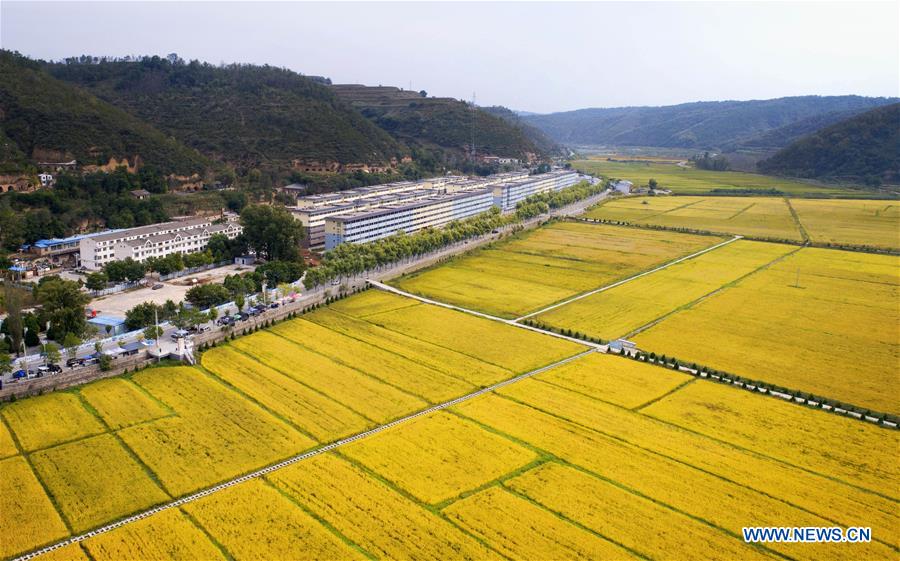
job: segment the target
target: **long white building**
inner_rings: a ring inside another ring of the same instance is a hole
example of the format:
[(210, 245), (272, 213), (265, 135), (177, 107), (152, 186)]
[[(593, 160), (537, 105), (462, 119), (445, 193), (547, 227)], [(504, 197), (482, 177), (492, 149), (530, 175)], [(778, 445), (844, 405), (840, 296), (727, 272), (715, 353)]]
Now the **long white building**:
[(439, 194), (427, 199), (407, 203), (385, 206), (371, 210), (356, 212), (329, 217), (325, 221), (325, 250), (331, 249), (342, 243), (363, 243), (375, 241), (399, 232), (412, 233), (428, 227), (440, 227), (452, 221), (466, 218), (488, 211), (493, 205), (493, 191), (487, 187), (479, 190), (467, 190), (452, 194)]
[(574, 185), (582, 179), (576, 171), (560, 170), (501, 183), (493, 185), (494, 204), (504, 212), (510, 212), (515, 210), (517, 204), (532, 195), (549, 191), (557, 191)]
[(239, 235), (243, 229), (234, 216), (229, 216), (223, 223), (215, 223), (215, 218), (192, 218), (115, 231), (80, 239), (79, 244), (80, 262), (83, 267), (90, 270), (100, 270), (109, 262), (130, 258), (141, 262), (150, 257), (162, 257), (175, 253), (187, 254), (204, 251), (212, 235), (222, 234), (231, 239)]
[(440, 227), (452, 221), (468, 218), (487, 211), (494, 205), (504, 212), (514, 212), (517, 203), (536, 193), (559, 190), (574, 185), (583, 178), (577, 172), (564, 170), (533, 176), (524, 176), (490, 180), (486, 183), (471, 180), (450, 185), (432, 195), (419, 200), (379, 205), (364, 209), (356, 209), (332, 214), (323, 218), (324, 226), (324, 244), (326, 251), (344, 243), (365, 243), (384, 238), (400, 231), (411, 233), (429, 227)]
[(527, 171), (497, 174), (485, 177), (470, 178), (465, 176), (444, 176), (416, 181), (403, 181), (337, 192), (299, 197), (296, 206), (290, 209), (296, 219), (301, 222), (305, 235), (302, 243), (305, 247), (320, 248), (325, 247), (325, 223), (328, 218), (355, 213), (366, 210), (375, 210), (458, 192), (481, 189), (501, 183), (529, 177)]

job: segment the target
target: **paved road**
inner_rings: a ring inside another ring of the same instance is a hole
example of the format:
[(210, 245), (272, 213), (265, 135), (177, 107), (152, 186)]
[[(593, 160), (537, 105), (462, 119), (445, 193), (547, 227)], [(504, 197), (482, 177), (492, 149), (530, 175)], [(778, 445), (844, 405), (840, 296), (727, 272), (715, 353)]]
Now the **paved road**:
[[(517, 227), (533, 227), (548, 219), (548, 215), (542, 215), (517, 224), (502, 227), (497, 234), (492, 233), (460, 242), (431, 253), (403, 260), (393, 264), (338, 280), (338, 284), (351, 290), (364, 288), (369, 280), (382, 280), (395, 277), (417, 270), (458, 254), (469, 251), (477, 247), (497, 241)], [(550, 212), (549, 217), (564, 217), (578, 214), (609, 196), (610, 191), (605, 191), (594, 196)], [(337, 285), (325, 285), (304, 293), (296, 299), (294, 306), (300, 309), (326, 291), (336, 291)], [(34, 369), (46, 362), (41, 356), (35, 354), (14, 360), (13, 371), (21, 368)], [(175, 351), (175, 342), (170, 338), (176, 327), (166, 324), (161, 324), (164, 330), (159, 342), (165, 352)], [(81, 346), (76, 354), (77, 357), (87, 357), (95, 352), (93, 341)], [(110, 350), (119, 347), (119, 340), (105, 340), (102, 345), (102, 350)], [(4, 387), (8, 384), (16, 384), (11, 379), (11, 372), (1, 377)], [(233, 305), (219, 311), (220, 317), (226, 313), (236, 313), (237, 309)], [(121, 340), (125, 343), (141, 340), (139, 335), (133, 335)], [(208, 323), (203, 326), (213, 329), (220, 329), (212, 323)], [(61, 349), (62, 363), (69, 357)]]
[(65, 546), (80, 542), (91, 537), (111, 531), (124, 525), (138, 521), (165, 510), (176, 508), (214, 493), (253, 479), (258, 478), (283, 468), (367, 437), (375, 435), (388, 429), (434, 412), (439, 411), (536, 375), (561, 365), (578, 359), (595, 351), (591, 349), (578, 354), (470, 393), (421, 410), (396, 420), (300, 454), (296, 455), (285, 460), (222, 483), (119, 520), (111, 524), (80, 534), (19, 557), (13, 561), (26, 561)]

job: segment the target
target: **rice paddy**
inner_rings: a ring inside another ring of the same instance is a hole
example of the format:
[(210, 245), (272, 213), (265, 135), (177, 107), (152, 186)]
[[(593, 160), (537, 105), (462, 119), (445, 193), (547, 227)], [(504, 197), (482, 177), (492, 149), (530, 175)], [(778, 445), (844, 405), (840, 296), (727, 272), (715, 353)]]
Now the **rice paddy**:
[(507, 318), (514, 318), (577, 294), (593, 289), (721, 242), (720, 238), (578, 223), (557, 223), (467, 254), (442, 265), (400, 279), (393, 284), (403, 290), (445, 302)]

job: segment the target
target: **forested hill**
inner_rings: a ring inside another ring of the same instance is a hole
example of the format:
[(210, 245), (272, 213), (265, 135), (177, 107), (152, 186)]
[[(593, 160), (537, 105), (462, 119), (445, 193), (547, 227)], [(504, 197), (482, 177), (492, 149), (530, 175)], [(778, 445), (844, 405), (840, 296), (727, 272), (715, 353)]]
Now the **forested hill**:
[(162, 172), (186, 175), (202, 171), (210, 164), (202, 155), (124, 111), (78, 88), (54, 78), (44, 71), (39, 63), (11, 52), (0, 50), (0, 167), (0, 173), (27, 173), (35, 162), (76, 160), (85, 165), (107, 165), (112, 157), (119, 162), (127, 158), (132, 164), (137, 156), (146, 165), (152, 165)]
[(490, 106), (481, 108), (481, 110), (503, 119), (522, 130), (525, 134), (540, 151), (547, 154), (553, 154), (562, 153), (562, 147), (540, 129), (528, 123), (517, 113), (503, 106)]
[(84, 57), (48, 65), (48, 69), (55, 77), (76, 85), (152, 124), (186, 144), (213, 158), (230, 163), (241, 170), (255, 167), (288, 168), (292, 161), (349, 164), (383, 164), (406, 154), (406, 149), (336, 96), (322, 80), (303, 76), (289, 70), (266, 66), (239, 65), (217, 66), (195, 61), (185, 62), (175, 57), (163, 58), (154, 56), (135, 60), (100, 60)]
[(860, 180), (870, 184), (889, 183), (900, 184), (900, 102), (869, 111), (825, 128), (799, 140), (758, 164), (760, 170), (766, 173), (819, 179)]
[[(440, 150), (451, 159), (460, 159), (472, 143), (473, 117), (471, 105), (457, 99), (428, 97), (420, 92), (405, 91), (394, 87), (372, 87), (360, 85), (334, 85), (332, 90), (373, 122), (400, 141), (409, 145)], [(478, 153), (523, 158), (530, 154), (541, 154), (545, 152), (537, 146), (524, 129), (484, 110), (478, 109), (475, 115), (475, 146)]]
[[(805, 96), (748, 101), (700, 102), (658, 107), (633, 107), (586, 109), (552, 114), (523, 116), (525, 121), (539, 128), (559, 143), (587, 145), (649, 146), (717, 150), (726, 150), (763, 143), (766, 148), (776, 149), (784, 146), (799, 136), (813, 131), (819, 126), (825, 126), (845, 116), (895, 102), (897, 98), (871, 98), (856, 96)], [(779, 133), (765, 136), (779, 129)], [(799, 125), (794, 131), (790, 125)]]

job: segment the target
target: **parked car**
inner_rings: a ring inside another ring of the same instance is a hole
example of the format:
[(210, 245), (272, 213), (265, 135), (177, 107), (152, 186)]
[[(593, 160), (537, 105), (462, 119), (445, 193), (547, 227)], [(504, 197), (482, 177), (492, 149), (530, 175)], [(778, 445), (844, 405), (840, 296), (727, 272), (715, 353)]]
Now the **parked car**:
[(270, 310), (271, 309), (275, 309), (279, 307), (279, 303), (275, 302), (273, 302), (273, 303), (269, 305)]
[(186, 337), (189, 335), (189, 331), (180, 329), (175, 331), (169, 336), (173, 339), (177, 340), (177, 339)]
[(80, 367), (85, 365), (86, 359), (82, 358), (75, 357), (73, 358), (69, 358), (66, 362), (66, 366), (70, 368)]
[(242, 321), (246, 321), (250, 317), (248, 313), (244, 312), (241, 312), (239, 315), (239, 319)]
[(28, 370), (27, 373), (27, 379), (33, 379), (41, 376), (41, 375), (38, 371), (32, 370)]
[(161, 283), (156, 283), (152, 285), (151, 289), (154, 290), (162, 289), (165, 286)]
[(46, 367), (49, 371), (49, 372), (56, 373), (62, 372), (62, 368), (58, 365), (53, 363), (50, 363), (46, 365)]
[(26, 370), (22, 369), (20, 369), (12, 373), (12, 379), (16, 380), (26, 378), (27, 374)]
[(217, 318), (216, 324), (222, 326), (228, 325), (232, 322), (232, 318), (229, 316), (225, 316), (218, 319)]
[(247, 310), (247, 313), (251, 316), (256, 316), (260, 314), (260, 310), (256, 307), (252, 307)]

